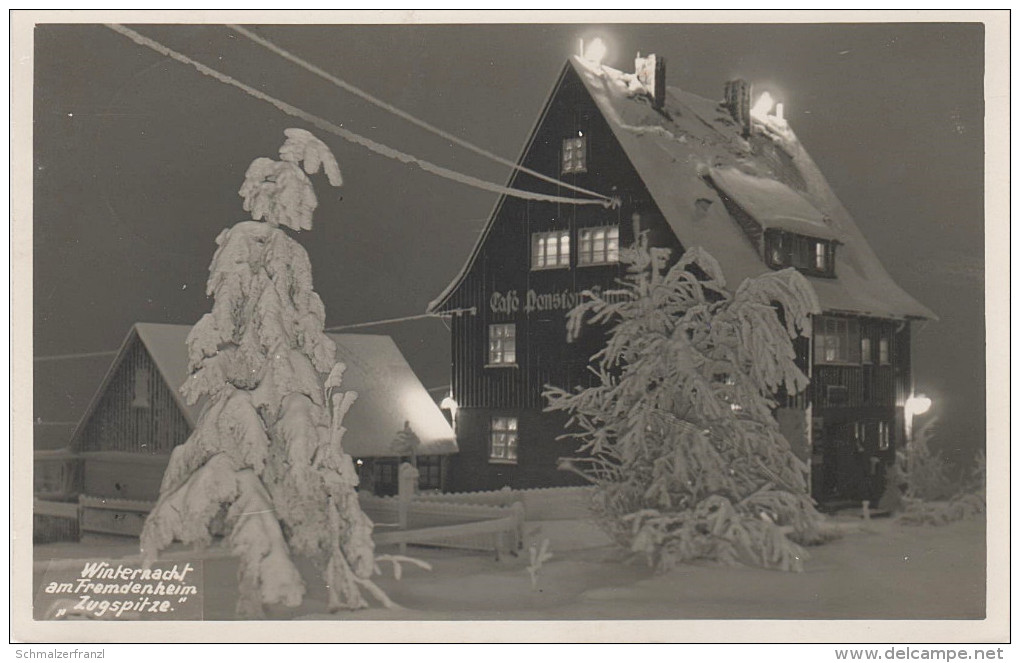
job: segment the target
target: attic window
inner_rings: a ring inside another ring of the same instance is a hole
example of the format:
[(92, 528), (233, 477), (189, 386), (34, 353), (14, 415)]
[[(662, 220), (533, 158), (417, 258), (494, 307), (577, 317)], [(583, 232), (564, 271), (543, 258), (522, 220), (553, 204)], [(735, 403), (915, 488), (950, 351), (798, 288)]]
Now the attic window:
[(133, 380), (133, 396), (132, 407), (139, 408), (146, 408), (150, 407), (149, 373), (143, 366), (135, 369)]
[(579, 136), (568, 138), (563, 140), (561, 165), (561, 174), (578, 173), (582, 173), (586, 172), (586, 137)]
[(834, 264), (835, 242), (776, 229), (766, 229), (765, 234), (765, 254), (768, 265), (774, 269), (793, 267), (806, 274), (816, 276), (834, 277)]

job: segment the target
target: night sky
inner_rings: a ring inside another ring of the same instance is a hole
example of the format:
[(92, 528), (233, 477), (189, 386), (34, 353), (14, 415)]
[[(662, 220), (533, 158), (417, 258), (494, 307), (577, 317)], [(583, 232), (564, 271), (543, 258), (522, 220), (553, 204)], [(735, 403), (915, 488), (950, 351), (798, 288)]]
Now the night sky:
[[(260, 26), (256, 32), (320, 67), (418, 117), (509, 159), (517, 158), (562, 66), (581, 37), (602, 36), (611, 47), (605, 63), (630, 71), (635, 51), (654, 52), (667, 58), (667, 83), (710, 98), (721, 98), (725, 80), (741, 76), (785, 103), (785, 115), (897, 283), (941, 316), (939, 321), (914, 326), (914, 365), (917, 390), (934, 397), (941, 448), (964, 455), (984, 443), (983, 27), (979, 24), (712, 25)], [(345, 187), (331, 190), (322, 176), (313, 179), (320, 201), (313, 230), (296, 236), (309, 253), (330, 326), (419, 314), (461, 269), (495, 201), (495, 195), (438, 178), (309, 127), (269, 106), (97, 25), (41, 25), (35, 30), (34, 355), (41, 356), (116, 349), (134, 321), (192, 324), (212, 306), (203, 291), (216, 235), (245, 216), (237, 190), (252, 158), (275, 157), (286, 127), (308, 127), (332, 148), (344, 171)], [(503, 184), (509, 169), (446, 142), (345, 93), (222, 26), (134, 26), (138, 31), (250, 85), (367, 137), (441, 165)], [(45, 422), (73, 422), (82, 414), (112, 358), (35, 363), (35, 417)], [(441, 320), (429, 319), (360, 330), (392, 335), (427, 388), (449, 384), (449, 335)], [(66, 443), (73, 426), (44, 425), (35, 427), (37, 447)]]

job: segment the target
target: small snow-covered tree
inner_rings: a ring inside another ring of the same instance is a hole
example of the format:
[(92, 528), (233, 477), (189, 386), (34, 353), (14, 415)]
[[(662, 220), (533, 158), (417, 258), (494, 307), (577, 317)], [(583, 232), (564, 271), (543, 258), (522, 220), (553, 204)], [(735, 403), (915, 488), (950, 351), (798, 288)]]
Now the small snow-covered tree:
[(141, 538), (143, 560), (150, 561), (173, 540), (203, 545), (222, 534), (240, 561), (238, 616), (261, 617), (266, 604), (300, 605), (306, 587), (291, 557), (296, 554), (314, 558), (324, 576), (331, 609), (366, 607), (362, 588), (389, 602), (369, 578), (376, 569), (371, 522), (361, 511), (356, 494), (357, 476), (351, 458), (342, 449), (343, 419), (358, 394), (342, 390), (344, 365), (335, 361), (335, 343), (324, 333), (325, 309), (313, 288), (311, 266), (305, 250), (280, 227), (309, 231), (317, 201), (308, 175), (323, 169), (331, 185), (341, 185), (340, 168), (327, 146), (307, 131), (287, 128), (279, 160), (260, 158), (251, 163), (239, 192), (251, 217), (220, 233), (206, 291), (214, 300), (211, 312), (201, 318), (188, 335), (189, 377), (180, 390), (190, 404), (207, 399), (193, 434), (172, 453), (156, 505), (145, 522)]
[(699, 558), (800, 571), (804, 550), (784, 534), (790, 529), (811, 540), (821, 519), (808, 493), (806, 464), (793, 454), (774, 417), (775, 395), (781, 388), (791, 395), (803, 390), (809, 381), (796, 364), (792, 340), (809, 328), (809, 315), (819, 311), (818, 299), (804, 277), (791, 268), (744, 281), (734, 293), (728, 291), (719, 264), (701, 248), (690, 249), (667, 271), (665, 250), (646, 247), (643, 241), (623, 254), (629, 272), (617, 289), (598, 294), (585, 292), (583, 302), (568, 315), (568, 334), (575, 337), (585, 325), (607, 325), (607, 345), (592, 357), (595, 385), (571, 392), (548, 386), (548, 409), (571, 414), (568, 426), (582, 443), (573, 467), (596, 484), (595, 515), (617, 541), (646, 557), (659, 571)]

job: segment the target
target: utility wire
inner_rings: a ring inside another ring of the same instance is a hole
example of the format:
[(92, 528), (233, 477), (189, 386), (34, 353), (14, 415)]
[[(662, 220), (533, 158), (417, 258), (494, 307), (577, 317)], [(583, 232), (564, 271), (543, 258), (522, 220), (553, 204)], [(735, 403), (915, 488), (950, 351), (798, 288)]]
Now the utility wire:
[[(350, 329), (369, 327), (427, 318), (436, 318), (443, 319), (453, 314), (466, 313), (475, 314), (476, 310), (472, 308), (448, 310), (441, 314), (427, 313), (388, 319), (355, 323), (326, 328), (322, 331), (333, 332)], [(32, 361), (55, 361), (94, 357), (110, 356), (118, 354), (119, 350), (103, 351), (34, 357)]]
[(110, 356), (118, 354), (118, 350), (112, 350), (108, 351), (103, 351), (78, 353), (58, 355), (40, 356), (33, 357), (34, 362), (56, 361), (74, 359)]
[(468, 313), (475, 314), (475, 308), (469, 308), (467, 309), (459, 309), (447, 311), (442, 314), (427, 313), (401, 317), (336, 326), (323, 329), (327, 332), (334, 332), (343, 330), (368, 327), (409, 321), (428, 318), (441, 318), (448, 317), (452, 314), (461, 313)]
[(488, 191), (522, 199), (566, 204), (611, 206), (614, 201), (574, 198), (536, 193), (499, 185), (434, 164), (382, 144), (350, 131), (230, 77), (135, 31), (118, 24), (105, 24), (108, 28), (125, 36), (136, 43), (163, 55), (193, 67), (202, 74), (239, 89), (257, 99), (267, 102), (286, 114), (300, 119), (317, 127), (383, 156), (416, 166), (423, 170), (456, 182)]
[(519, 164), (486, 150), (415, 117), (414, 116), (327, 72), (255, 33), (235, 24), (227, 24), (228, 28), (340, 88), (357, 96), (368, 102), (413, 124), (475, 153), (540, 179), (577, 192), (607, 201), (612, 200), (604, 195), (557, 179)]

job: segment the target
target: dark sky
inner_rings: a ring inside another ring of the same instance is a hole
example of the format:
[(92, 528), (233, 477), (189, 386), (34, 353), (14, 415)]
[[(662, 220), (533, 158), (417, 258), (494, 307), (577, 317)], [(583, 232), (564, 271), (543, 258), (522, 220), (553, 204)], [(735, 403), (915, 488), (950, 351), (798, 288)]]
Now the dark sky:
[[(666, 56), (668, 84), (720, 99), (724, 81), (740, 75), (785, 103), (786, 116), (894, 278), (942, 319), (915, 328), (914, 361), (917, 389), (934, 397), (946, 449), (971, 448), (984, 442), (983, 29), (980, 24), (708, 25), (260, 26), (258, 33), (349, 82), (435, 125), (505, 157), (516, 159), (560, 70), (580, 38), (601, 34), (611, 47), (606, 63), (630, 71), (635, 51)], [(115, 350), (134, 321), (192, 323), (211, 307), (203, 289), (217, 233), (245, 217), (237, 191), (252, 158), (276, 155), (285, 127), (306, 126), (265, 104), (142, 47), (101, 26), (42, 25), (35, 30), (34, 355)], [(315, 180), (320, 202), (313, 231), (297, 235), (309, 253), (330, 326), (418, 314), (460, 270), (496, 197), (381, 157), (307, 126), (332, 147), (344, 171), (345, 187), (336, 191)], [(502, 184), (508, 170), (394, 118), (220, 26), (134, 26), (151, 38), (343, 127), (436, 163)], [(111, 359), (35, 362), (35, 416), (46, 422), (74, 421), (82, 413)], [(449, 334), (438, 319), (364, 329), (393, 335), (427, 388), (449, 384)], [(37, 443), (50, 446), (68, 438), (70, 426), (36, 426)]]

